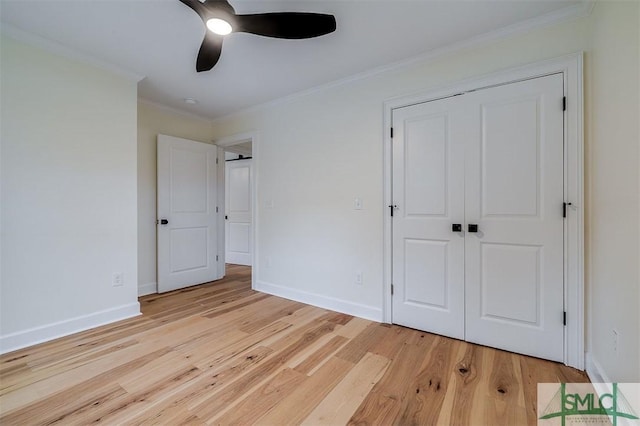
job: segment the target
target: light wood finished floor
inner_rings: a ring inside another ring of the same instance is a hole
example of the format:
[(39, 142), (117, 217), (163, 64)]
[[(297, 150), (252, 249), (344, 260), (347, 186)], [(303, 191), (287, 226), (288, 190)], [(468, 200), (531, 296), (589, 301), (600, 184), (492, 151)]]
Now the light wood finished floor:
[(536, 383), (541, 382), (587, 382), (585, 374), (559, 364), (522, 356), (396, 326), (384, 325), (252, 291), (248, 267), (229, 266), (227, 279), (162, 295), (141, 297), (142, 316), (0, 356), (0, 425), (62, 424), (203, 424), (319, 424), (422, 425), (440, 424), (505, 425), (536, 424)]

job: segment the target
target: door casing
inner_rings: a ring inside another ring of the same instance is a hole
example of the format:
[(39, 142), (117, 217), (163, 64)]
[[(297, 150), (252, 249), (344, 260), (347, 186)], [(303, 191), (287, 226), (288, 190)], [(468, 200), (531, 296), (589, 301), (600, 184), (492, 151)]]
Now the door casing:
[(384, 199), (383, 286), (383, 320), (390, 324), (392, 320), (392, 301), (391, 297), (392, 275), (392, 224), (388, 206), (393, 204), (392, 195), (392, 113), (394, 109), (431, 101), (479, 89), (521, 81), (562, 72), (566, 102), (566, 110), (564, 116), (564, 186), (565, 202), (570, 203), (564, 225), (564, 301), (567, 318), (564, 343), (564, 364), (584, 371), (584, 234), (583, 107), (583, 51), (570, 55), (496, 72), (490, 74), (461, 81), (413, 95), (390, 99), (384, 102), (384, 145), (383, 149), (384, 167)]
[[(251, 281), (252, 289), (256, 290), (256, 283), (258, 275), (259, 257), (257, 241), (258, 224), (256, 219), (259, 207), (258, 200), (258, 182), (256, 178), (259, 168), (259, 134), (256, 130), (251, 132), (241, 133), (228, 136), (214, 140), (213, 143), (218, 146), (218, 158), (224, 158), (224, 148), (242, 143), (248, 142), (252, 142), (252, 165), (251, 184), (252, 189), (251, 232), (251, 249), (252, 257), (251, 268), (252, 266)], [(218, 168), (218, 193), (219, 201), (218, 205), (221, 206), (221, 211), (225, 212), (225, 162), (221, 160), (222, 166)], [(219, 253), (221, 253), (221, 258), (225, 260), (225, 222), (223, 213), (220, 217), (218, 229), (221, 236), (219, 239)]]

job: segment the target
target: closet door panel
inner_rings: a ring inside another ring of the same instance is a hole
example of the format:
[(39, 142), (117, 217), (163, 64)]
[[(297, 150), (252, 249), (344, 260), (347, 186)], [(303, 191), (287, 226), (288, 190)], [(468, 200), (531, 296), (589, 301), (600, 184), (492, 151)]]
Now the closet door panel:
[(465, 334), (468, 341), (562, 362), (564, 333), (563, 318), (563, 114), (562, 108), (563, 80), (559, 74), (473, 92), (466, 97), (465, 106), (470, 112), (467, 128), (465, 195), (465, 221), (478, 227), (477, 232), (467, 232), (465, 240), (465, 283), (466, 311)]
[(393, 193), (395, 209), (393, 219), (393, 293), (392, 314), (394, 323), (461, 339), (464, 335), (463, 253), (464, 239), (461, 233), (452, 232), (452, 223), (463, 223), (463, 163), (461, 155), (461, 140), (457, 131), (459, 118), (455, 100), (451, 98), (395, 110), (393, 114), (394, 135), (393, 144)]

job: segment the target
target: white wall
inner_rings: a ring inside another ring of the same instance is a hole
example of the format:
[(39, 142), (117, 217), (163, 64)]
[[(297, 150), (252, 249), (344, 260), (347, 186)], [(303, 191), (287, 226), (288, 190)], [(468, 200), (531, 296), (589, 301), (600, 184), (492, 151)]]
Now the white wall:
[[(585, 46), (587, 20), (577, 21), (492, 43), (485, 46), (454, 53), (430, 62), (426, 61), (398, 70), (355, 81), (262, 108), (258, 108), (214, 122), (214, 130), (217, 137), (254, 130), (260, 131), (260, 142), (254, 160), (257, 166), (258, 200), (257, 220), (258, 240), (258, 284), (280, 286), (284, 291), (319, 296), (318, 300), (338, 299), (343, 307), (367, 312), (372, 318), (381, 319), (382, 283), (383, 215), (389, 211), (383, 205), (383, 100), (512, 66), (582, 50)], [(353, 210), (354, 197), (360, 197), (364, 204), (364, 210)], [(363, 271), (363, 286), (355, 285), (355, 270)], [(273, 209), (265, 208), (273, 200)]]
[[(587, 290), (590, 301), (608, 288), (619, 309), (605, 328), (614, 325), (624, 331), (626, 342), (617, 359), (607, 362), (605, 369), (613, 380), (640, 381), (637, 346), (640, 334), (637, 314), (638, 206), (638, 138), (631, 128), (637, 120), (637, 98), (622, 101), (614, 94), (605, 94), (607, 84), (623, 85), (637, 77), (637, 66), (621, 73), (611, 71), (617, 66), (625, 67), (637, 62), (637, 20), (635, 30), (631, 21), (639, 15), (632, 4), (618, 5), (605, 3), (591, 16), (509, 37), (413, 64), (409, 66), (252, 109), (214, 122), (214, 133), (217, 138), (253, 130), (260, 133), (260, 142), (254, 160), (258, 170), (257, 243), (257, 288), (378, 319), (382, 305), (383, 215), (389, 211), (383, 206), (383, 102), (390, 98), (413, 93), (487, 73), (584, 50), (590, 63), (592, 35), (595, 52), (618, 49), (620, 44), (631, 43), (622, 53), (601, 53), (601, 75), (589, 77), (594, 89), (604, 93), (591, 99), (591, 89), (587, 88), (587, 107), (601, 101), (612, 111), (600, 129), (597, 125), (587, 145), (592, 157), (603, 150), (605, 159), (586, 164), (588, 214), (596, 215), (621, 204), (630, 207), (628, 212), (590, 218), (587, 233)], [(611, 143), (607, 134), (616, 121), (615, 112), (628, 108), (623, 117), (636, 113), (635, 120), (626, 121), (620, 141)], [(604, 331), (587, 336), (588, 343), (599, 355), (610, 342)], [(608, 303), (593, 303), (586, 317), (599, 318), (610, 314)], [(364, 210), (352, 209), (355, 196), (364, 200)], [(355, 285), (355, 270), (363, 270), (363, 286)], [(615, 245), (620, 229), (626, 229), (622, 247)], [(587, 126), (599, 119), (597, 114), (587, 112)], [(611, 78), (623, 79), (616, 83), (604, 83)], [(610, 276), (622, 281), (612, 286)], [(604, 258), (595, 258), (602, 251), (608, 251)], [(604, 201), (612, 204), (593, 206)], [(618, 28), (620, 18), (624, 24)]]
[[(136, 82), (84, 64), (66, 59), (3, 37), (1, 41), (1, 217), (0, 350), (5, 351), (140, 313), (137, 298), (136, 119)], [(112, 275), (115, 271), (124, 273), (124, 286), (112, 287)]]
[[(604, 375), (603, 379), (624, 382), (640, 382), (640, 276), (637, 268), (640, 257), (640, 195), (639, 174), (640, 134), (638, 126), (640, 119), (639, 97), (640, 91), (640, 2), (608, 2), (595, 4), (591, 26), (591, 46), (587, 63), (588, 118), (587, 123), (588, 138), (586, 166), (588, 172), (587, 250), (587, 277), (590, 289), (588, 332), (591, 337), (589, 351), (592, 359)], [(613, 349), (613, 329), (618, 330), (618, 352)]]
[(137, 145), (138, 155), (138, 279), (140, 295), (155, 293), (157, 289), (156, 264), (156, 172), (156, 140), (158, 133), (197, 141), (210, 142), (212, 137), (212, 126), (210, 121), (196, 117), (178, 113), (165, 108), (142, 101), (138, 105), (138, 141)]

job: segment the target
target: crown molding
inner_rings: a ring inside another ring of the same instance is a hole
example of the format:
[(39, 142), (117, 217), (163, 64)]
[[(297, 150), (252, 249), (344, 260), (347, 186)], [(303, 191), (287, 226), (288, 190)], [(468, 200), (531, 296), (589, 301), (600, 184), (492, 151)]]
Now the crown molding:
[(92, 56), (68, 47), (56, 42), (23, 30), (13, 25), (3, 22), (0, 26), (0, 32), (4, 35), (17, 41), (35, 47), (42, 49), (50, 53), (72, 60), (84, 63), (115, 74), (137, 83), (145, 77), (122, 67), (103, 61)]
[(139, 96), (137, 101), (142, 104), (147, 105), (166, 112), (183, 116), (189, 118), (207, 122), (211, 124), (213, 118), (200, 115), (195, 113), (170, 106), (153, 101)]
[(446, 55), (467, 49), (477, 47), (512, 36), (525, 33), (543, 27), (585, 17), (590, 15), (595, 4), (595, 0), (585, 0), (573, 5), (533, 18), (492, 31), (458, 42), (439, 48), (434, 49), (410, 58), (375, 68), (286, 96), (253, 106), (212, 119), (215, 124), (236, 117), (255, 112), (289, 102), (296, 99), (361, 80), (368, 79), (387, 72), (400, 70), (411, 66), (417, 63), (428, 63)]

